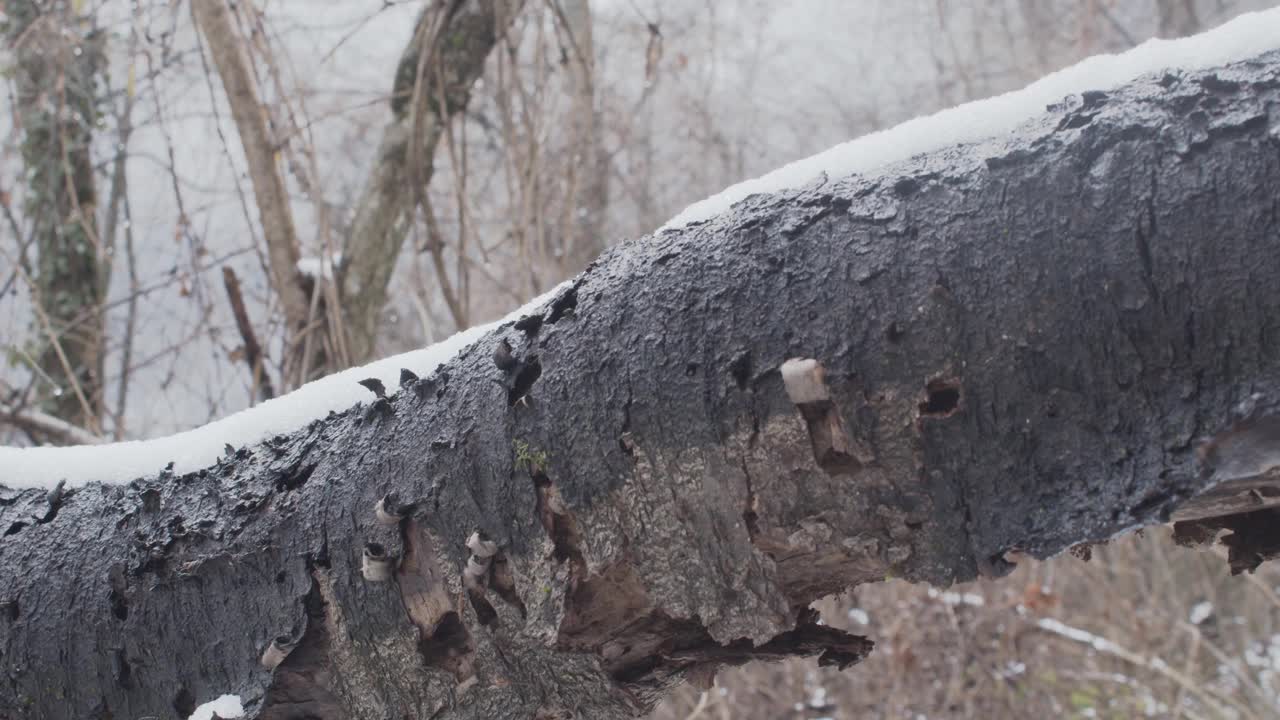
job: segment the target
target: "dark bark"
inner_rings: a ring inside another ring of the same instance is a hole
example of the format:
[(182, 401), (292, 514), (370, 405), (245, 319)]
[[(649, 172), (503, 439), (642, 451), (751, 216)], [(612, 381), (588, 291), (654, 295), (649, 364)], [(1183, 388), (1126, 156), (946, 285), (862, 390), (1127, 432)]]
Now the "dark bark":
[[(1275, 190), (1280, 183), (1280, 53), (1210, 73), (1171, 73), (1062, 103), (1006, 139), (919, 156), (870, 179), (856, 177), (748, 200), (718, 219), (614, 247), (536, 315), (493, 332), (428, 378), (407, 377), (404, 390), (247, 449), (202, 472), (64, 492), (7, 491), (0, 495), (0, 641), (4, 649), (0, 716), (24, 718), (171, 716), (224, 692), (240, 693), (252, 715), (265, 718), (618, 718), (639, 715), (676, 681), (705, 680), (719, 663), (811, 653), (842, 667), (863, 657), (871, 643), (817, 624), (807, 605), (817, 597), (890, 576), (941, 584), (1007, 571), (1011, 549), (1039, 557), (1168, 518), (1181, 502), (1216, 484), (1265, 473), (1274, 463), (1269, 430), (1280, 389), (1280, 260)], [(1236, 521), (1256, 557), (1276, 549), (1274, 523)], [(501, 342), (510, 344), (511, 362), (494, 363)]]

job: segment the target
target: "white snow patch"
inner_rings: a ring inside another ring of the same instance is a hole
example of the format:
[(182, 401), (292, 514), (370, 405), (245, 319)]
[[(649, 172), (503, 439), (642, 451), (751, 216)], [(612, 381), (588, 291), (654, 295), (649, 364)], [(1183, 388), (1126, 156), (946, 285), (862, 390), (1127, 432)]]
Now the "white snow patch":
[[(1041, 618), (1035, 622), (1042, 629), (1091, 647), (1100, 652), (1124, 657), (1131, 655), (1112, 641), (1084, 630), (1067, 625), (1053, 618)], [(1152, 659), (1152, 665), (1156, 664), (1159, 659)]]
[(1025, 663), (1013, 660), (1009, 660), (1006, 664), (1003, 670), (998, 673), (1002, 678), (1009, 679), (1024, 675), (1027, 669)]
[(951, 606), (967, 605), (973, 607), (985, 607), (985, 600), (982, 596), (972, 593), (959, 593), (952, 591), (941, 592), (932, 587), (928, 589), (928, 597), (935, 599), (940, 599), (944, 603)]
[(1193, 606), (1189, 614), (1189, 620), (1191, 624), (1198, 625), (1202, 623), (1212, 615), (1214, 610), (1213, 604), (1207, 601), (1203, 601)]
[(1258, 684), (1273, 702), (1280, 706), (1280, 634), (1273, 634), (1265, 644), (1260, 641), (1253, 641), (1245, 648), (1244, 657), (1247, 666), (1254, 669), (1256, 673), (1255, 678)]
[(239, 695), (225, 694), (216, 699), (205, 703), (197, 707), (187, 720), (211, 720), (215, 713), (222, 718), (239, 718), (245, 715)]
[(1280, 634), (1273, 634), (1265, 645), (1260, 641), (1252, 641), (1246, 649), (1244, 655), (1246, 664), (1252, 667), (1259, 668), (1274, 672), (1280, 671)]
[(1069, 95), (1114, 89), (1148, 73), (1167, 69), (1200, 70), (1250, 58), (1280, 46), (1280, 8), (1241, 15), (1223, 25), (1199, 35), (1176, 40), (1152, 39), (1122, 54), (1093, 56), (1072, 66), (1050, 74), (1020, 90), (969, 103), (904, 122), (892, 128), (869, 134), (779, 168), (758, 178), (741, 182), (690, 206), (667, 222), (660, 230), (675, 229), (716, 216), (750, 195), (776, 192), (805, 185), (824, 174), (835, 180), (855, 173), (868, 174), (887, 165), (953, 145), (981, 141), (1013, 131), (1024, 122), (1043, 113), (1046, 106)]
[(868, 613), (864, 610), (860, 608), (851, 608), (847, 614), (850, 621), (863, 625), (868, 625), (870, 621)]
[(340, 251), (323, 257), (301, 257), (296, 264), (296, 269), (302, 274), (312, 278), (321, 277), (325, 279), (331, 279), (335, 273), (335, 269), (342, 265), (343, 256)]
[(827, 690), (822, 684), (817, 684), (811, 689), (810, 696), (808, 703), (811, 708), (820, 709), (826, 707), (828, 703)]
[(160, 472), (171, 461), (174, 474), (185, 474), (213, 465), (228, 444), (237, 449), (279, 434), (287, 434), (333, 411), (342, 411), (359, 402), (373, 400), (372, 394), (357, 382), (367, 378), (378, 378), (391, 394), (398, 387), (400, 368), (406, 368), (424, 378), (496, 326), (533, 312), (572, 283), (568, 280), (497, 321), (464, 330), (434, 345), (387, 358), (321, 378), (290, 393), (194, 429), (161, 438), (96, 445), (20, 448), (0, 446), (0, 485), (16, 488), (53, 487), (63, 479), (71, 488), (93, 482), (121, 484)]

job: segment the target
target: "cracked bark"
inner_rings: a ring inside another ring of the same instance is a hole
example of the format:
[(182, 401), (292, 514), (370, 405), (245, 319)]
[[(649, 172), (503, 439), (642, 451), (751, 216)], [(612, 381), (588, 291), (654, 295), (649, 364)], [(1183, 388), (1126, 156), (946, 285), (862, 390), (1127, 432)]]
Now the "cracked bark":
[[(678, 681), (706, 682), (719, 664), (800, 654), (843, 667), (864, 657), (872, 643), (819, 625), (807, 605), (817, 597), (890, 576), (940, 584), (1008, 571), (1011, 549), (1040, 558), (1141, 525), (1186, 517), (1185, 541), (1211, 540), (1223, 526), (1240, 570), (1280, 549), (1274, 522), (1203, 492), (1216, 487), (1271, 497), (1280, 386), (1278, 220), (1274, 189), (1280, 181), (1280, 53), (1214, 72), (1166, 74), (1056, 105), (1009, 137), (913, 158), (874, 178), (855, 177), (748, 200), (717, 219), (613, 248), (543, 309), (490, 334), (426, 379), (406, 375), (401, 391), (228, 456), (214, 467), (182, 477), (163, 472), (126, 485), (0, 492), (0, 716), (22, 718), (173, 716), (227, 691), (240, 694), (252, 718), (620, 718), (640, 715)], [(369, 559), (395, 567), (385, 580)]]

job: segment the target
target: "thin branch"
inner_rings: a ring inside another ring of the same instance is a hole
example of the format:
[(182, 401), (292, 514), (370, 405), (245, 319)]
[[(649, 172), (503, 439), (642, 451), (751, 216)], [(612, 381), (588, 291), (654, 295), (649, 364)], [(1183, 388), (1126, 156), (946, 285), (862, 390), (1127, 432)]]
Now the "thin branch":
[(206, 40), (226, 93), (244, 150), (267, 244), (272, 284), (281, 301), (290, 329), (306, 323), (308, 306), (306, 296), (296, 277), (296, 266), (300, 256), (296, 230), (278, 161), (279, 152), (268, 127), (267, 116), (258, 95), (241, 41), (232, 24), (230, 11), (225, 0), (195, 0), (191, 5), (193, 16)]
[(68, 445), (75, 444), (98, 444), (103, 441), (101, 437), (80, 427), (33, 408), (16, 408), (0, 402), (0, 418), (9, 423), (27, 432), (53, 439), (60, 444)]
[(263, 352), (248, 316), (238, 278), (230, 265), (222, 267), (224, 285), (236, 324), (244, 344), (244, 358), (250, 370), (252, 382), (252, 395), (261, 395), (264, 400), (274, 398), (275, 391), (270, 378), (265, 371), (263, 360)]

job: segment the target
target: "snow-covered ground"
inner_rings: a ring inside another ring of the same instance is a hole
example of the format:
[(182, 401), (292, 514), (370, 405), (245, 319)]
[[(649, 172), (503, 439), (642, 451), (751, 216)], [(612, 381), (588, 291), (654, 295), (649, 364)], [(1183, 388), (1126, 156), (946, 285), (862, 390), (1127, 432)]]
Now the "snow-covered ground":
[[(1172, 68), (1199, 69), (1246, 59), (1280, 46), (1280, 9), (1244, 15), (1202, 35), (1175, 41), (1152, 40), (1123, 54), (1097, 56), (1048, 76), (1022, 90), (966, 104), (853, 140), (748, 182), (741, 183), (693, 205), (666, 224), (668, 230), (718, 214), (752, 193), (773, 192), (805, 184), (823, 172), (834, 179), (853, 173), (868, 174), (890, 163), (956, 143), (978, 141), (1008, 132), (1069, 94), (1114, 88), (1141, 75)], [(370, 397), (356, 381), (375, 376), (391, 389), (397, 386), (400, 368), (407, 368), (424, 377), (494, 326), (488, 325), (468, 329), (428, 348), (388, 358), (315, 381), (291, 393), (189, 431), (150, 440), (60, 448), (0, 448), (0, 483), (13, 487), (51, 487), (64, 479), (70, 487), (92, 482), (121, 483), (158, 472), (172, 461), (178, 474), (212, 465), (228, 444), (238, 448), (297, 428)], [(509, 320), (546, 301), (558, 288), (508, 315)]]

